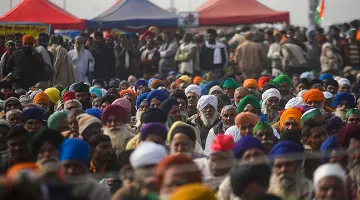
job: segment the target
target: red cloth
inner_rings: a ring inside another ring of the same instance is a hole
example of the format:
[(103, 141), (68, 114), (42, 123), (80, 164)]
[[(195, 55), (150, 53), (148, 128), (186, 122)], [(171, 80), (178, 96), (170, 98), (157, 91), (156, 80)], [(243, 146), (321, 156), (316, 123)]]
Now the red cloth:
[(126, 123), (128, 118), (128, 112), (122, 107), (118, 105), (108, 105), (102, 112), (101, 120), (103, 125), (105, 125), (107, 121), (110, 116), (113, 116), (120, 120), (121, 122)]
[(64, 102), (68, 101), (69, 100), (76, 99), (75, 94), (74, 92), (70, 91), (69, 91), (65, 93), (63, 97)]
[(265, 83), (269, 83), (271, 79), (272, 78), (267, 76), (263, 76), (259, 78), (258, 83), (258, 87), (261, 91), (262, 89), (265, 84)]
[(211, 150), (214, 152), (224, 152), (231, 151), (234, 149), (235, 145), (235, 143), (232, 136), (229, 135), (217, 134), (211, 145)]
[(337, 138), (339, 146), (342, 147), (348, 147), (351, 139), (353, 138), (357, 140), (360, 140), (360, 133), (359, 135), (360, 129), (360, 125), (354, 124), (350, 124), (342, 128), (338, 134)]
[(17, 94), (14, 92), (7, 92), (6, 94), (5, 92), (4, 98), (5, 100), (11, 97), (19, 98), (18, 94)]

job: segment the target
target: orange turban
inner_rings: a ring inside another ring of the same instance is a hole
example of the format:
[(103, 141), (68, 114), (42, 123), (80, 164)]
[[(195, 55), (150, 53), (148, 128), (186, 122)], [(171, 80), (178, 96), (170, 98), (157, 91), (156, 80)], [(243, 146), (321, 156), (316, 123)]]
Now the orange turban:
[(50, 102), (50, 100), (48, 96), (45, 92), (40, 92), (38, 93), (34, 96), (33, 103), (37, 104), (41, 101), (45, 101), (48, 105)]
[(238, 128), (242, 126), (240, 125), (245, 121), (247, 121), (251, 123), (255, 126), (258, 122), (259, 121), (259, 117), (256, 115), (252, 113), (246, 112), (247, 113), (241, 112), (243, 113), (238, 114), (235, 119), (235, 123)]
[(309, 101), (323, 101), (321, 102), (325, 103), (325, 98), (323, 92), (319, 91), (321, 90), (315, 89), (311, 89), (307, 91), (302, 95), (303, 102), (305, 103)]
[(22, 163), (16, 164), (9, 168), (6, 174), (6, 180), (9, 181), (13, 181), (17, 179), (17, 177), (20, 173), (21, 172), (25, 172), (23, 171), (35, 173), (39, 171), (40, 169), (38, 165), (35, 164), (37, 163), (27, 162), (26, 163)]
[(150, 89), (156, 89), (160, 86), (165, 86), (165, 85), (164, 81), (157, 79), (152, 81), (151, 82), (149, 86)]
[(175, 82), (175, 86), (177, 86), (181, 84), (182, 83), (186, 83), (184, 80), (180, 79), (176, 79)]
[(35, 44), (36, 40), (35, 42), (35, 38), (31, 35), (24, 35), (22, 38), (22, 43), (25, 44), (26, 43), (31, 45)]
[(269, 81), (270, 83), (271, 77), (265, 76), (263, 76), (259, 78), (258, 83), (258, 87), (261, 91), (262, 90), (266, 82), (268, 85)]
[(293, 118), (291, 119), (295, 120), (299, 127), (301, 127), (301, 125), (300, 125), (302, 113), (298, 110), (300, 109), (294, 108), (288, 108), (290, 109), (286, 109), (283, 113), (280, 118), (280, 129), (282, 129), (286, 121), (290, 118)]
[(133, 91), (130, 89), (126, 89), (128, 90), (122, 90), (120, 93), (120, 97), (122, 97), (126, 94), (132, 94), (130, 95), (134, 96), (135, 100), (137, 98), (137, 94)]
[(193, 82), (193, 84), (200, 85), (200, 83), (201, 83), (203, 79), (199, 76), (195, 76), (197, 77), (194, 77)]
[(244, 87), (247, 88), (252, 87), (256, 87), (257, 89), (258, 85), (258, 82), (254, 79), (246, 79), (243, 84)]

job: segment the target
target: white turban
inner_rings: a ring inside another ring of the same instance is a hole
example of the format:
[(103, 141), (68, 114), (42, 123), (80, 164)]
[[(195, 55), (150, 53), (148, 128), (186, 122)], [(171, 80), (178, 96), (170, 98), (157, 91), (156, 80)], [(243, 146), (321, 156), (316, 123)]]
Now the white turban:
[(291, 99), (290, 99), (285, 106), (285, 109), (291, 108), (296, 107), (294, 108), (301, 107), (303, 104), (303, 102), (301, 97), (295, 97)]
[(200, 98), (201, 94), (201, 89), (198, 85), (192, 84), (188, 86), (185, 90), (185, 95), (186, 95), (191, 92), (192, 92), (196, 93)]
[(349, 80), (345, 78), (341, 78), (337, 81), (339, 85), (339, 86), (344, 85), (349, 85), (350, 87), (351, 84)]
[(330, 99), (334, 97), (335, 96), (331, 93), (326, 91), (324, 92), (323, 93), (326, 99)]
[(136, 169), (137, 168), (141, 168), (150, 165), (155, 165), (159, 163), (162, 159), (168, 155), (167, 151), (163, 145), (160, 145), (153, 142), (145, 141), (140, 143), (136, 149), (131, 153), (130, 158), (130, 163), (132, 167), (132, 168)]
[(197, 108), (199, 112), (200, 111), (202, 110), (209, 104), (213, 106), (214, 106), (215, 110), (217, 107), (217, 98), (213, 95), (202, 95), (197, 104)]
[(267, 90), (262, 94), (262, 98), (263, 102), (266, 102), (269, 98), (274, 97), (278, 97), (276, 98), (281, 99), (281, 95), (279, 91), (278, 90), (274, 88), (271, 88)]
[(224, 93), (223, 89), (220, 87), (220, 86), (216, 85), (212, 87), (209, 91), (208, 95), (212, 95), (210, 94), (215, 91), (221, 91), (219, 92)]
[(309, 80), (310, 81), (316, 78), (314, 76), (311, 72), (303, 72), (300, 76), (300, 78), (305, 78)]
[(346, 174), (343, 168), (338, 164), (325, 164), (320, 166), (315, 170), (314, 175), (314, 186), (315, 190), (318, 190), (318, 184), (321, 179), (332, 176), (339, 178), (342, 182), (344, 186), (345, 189), (346, 187)]

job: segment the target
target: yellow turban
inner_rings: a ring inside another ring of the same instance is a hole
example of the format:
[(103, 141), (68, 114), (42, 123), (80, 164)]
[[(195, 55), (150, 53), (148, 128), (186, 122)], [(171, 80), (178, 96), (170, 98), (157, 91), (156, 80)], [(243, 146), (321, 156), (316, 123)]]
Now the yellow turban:
[(299, 127), (301, 127), (301, 119), (302, 113), (296, 108), (288, 108), (290, 109), (286, 109), (283, 113), (280, 118), (280, 129), (282, 130), (285, 123), (288, 119), (293, 118), (291, 119), (295, 120)]
[(60, 99), (60, 91), (56, 88), (52, 87), (54, 88), (49, 88), (44, 91), (47, 95), (52, 103), (56, 104)]
[(191, 76), (190, 78), (188, 75), (184, 75), (180, 77), (179, 78), (179, 79), (185, 81), (187, 83), (191, 84), (192, 82)]
[(216, 193), (202, 184), (196, 183), (192, 183), (194, 184), (187, 184), (179, 187), (171, 194), (170, 199), (171, 200), (216, 200), (215, 194)]

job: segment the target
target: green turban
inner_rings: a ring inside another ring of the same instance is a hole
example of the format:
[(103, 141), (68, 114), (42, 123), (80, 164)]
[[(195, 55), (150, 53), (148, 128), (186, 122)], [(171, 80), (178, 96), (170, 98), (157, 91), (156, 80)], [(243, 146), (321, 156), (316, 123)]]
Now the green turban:
[(68, 113), (66, 110), (61, 110), (63, 111), (57, 111), (53, 113), (53, 114), (49, 116), (47, 123), (48, 127), (53, 130), (57, 130), (62, 127), (59, 127), (62, 122), (67, 121)]
[(278, 86), (280, 86), (280, 84), (285, 82), (288, 86), (289, 86), (293, 85), (291, 84), (291, 80), (289, 76), (287, 75), (280, 75), (278, 76), (269, 82)]
[(323, 115), (319, 109), (315, 108), (314, 108), (312, 109), (311, 109), (307, 111), (302, 115), (301, 120), (301, 126), (303, 127), (308, 120), (316, 116), (323, 116)]
[(261, 107), (258, 101), (251, 95), (248, 95), (246, 96), (242, 99), (241, 100), (237, 106), (237, 113), (240, 113), (244, 111), (245, 107), (249, 104), (254, 107), (256, 111), (258, 114), (259, 116), (261, 113)]
[(235, 89), (241, 86), (233, 79), (231, 78), (227, 78), (223, 80), (220, 85), (222, 89), (230, 88)]
[(348, 119), (350, 115), (355, 114), (360, 115), (360, 110), (359, 110), (355, 108), (351, 108), (351, 109), (347, 111), (346, 115), (346, 119)]
[(253, 134), (255, 135), (259, 130), (263, 130), (264, 129), (273, 131), (273, 130), (269, 123), (265, 122), (261, 120), (255, 125), (255, 127), (253, 129)]

